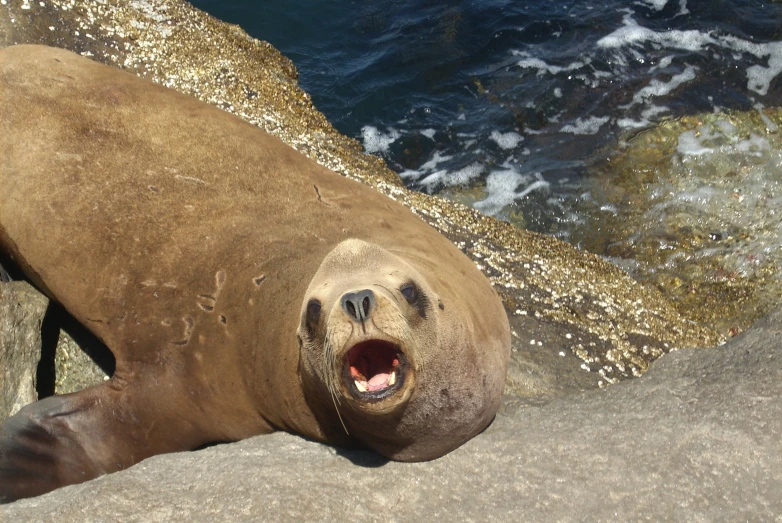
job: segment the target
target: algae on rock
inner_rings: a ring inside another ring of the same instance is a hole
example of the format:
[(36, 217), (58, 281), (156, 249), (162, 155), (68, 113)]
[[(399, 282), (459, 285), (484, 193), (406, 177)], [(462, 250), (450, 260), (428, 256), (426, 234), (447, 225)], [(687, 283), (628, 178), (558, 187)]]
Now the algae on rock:
[(609, 210), (594, 220), (601, 225), (599, 235), (592, 226), (577, 231), (580, 243), (589, 250), (606, 256), (625, 268), (638, 280), (658, 287), (675, 305), (681, 313), (726, 335), (745, 329), (776, 306), (782, 295), (782, 162), (782, 135), (777, 131), (782, 123), (782, 110), (758, 108), (754, 111), (701, 114), (664, 122), (635, 136), (601, 163), (593, 167), (591, 182), (593, 198), (598, 206)]

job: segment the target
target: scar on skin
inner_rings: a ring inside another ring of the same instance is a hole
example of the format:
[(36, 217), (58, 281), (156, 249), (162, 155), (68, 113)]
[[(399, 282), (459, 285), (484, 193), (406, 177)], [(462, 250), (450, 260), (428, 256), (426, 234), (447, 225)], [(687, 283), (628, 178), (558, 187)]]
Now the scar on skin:
[(186, 182), (192, 183), (196, 185), (206, 185), (206, 182), (198, 178), (187, 176), (179, 175), (175, 175), (175, 179)]
[(327, 206), (331, 206), (327, 202), (323, 200), (318, 188), (317, 185), (313, 185), (315, 191), (319, 202), (322, 203)]
[(205, 300), (205, 302), (199, 302), (198, 305), (201, 309), (207, 312), (212, 312), (214, 309), (214, 305), (216, 301), (214, 298), (208, 295), (199, 295), (199, 299)]
[(216, 285), (216, 295), (219, 295), (219, 293), (222, 289), (225, 283), (226, 279), (226, 275), (225, 271), (221, 270), (220, 270), (216, 273), (215, 277)]
[(226, 278), (226, 273), (220, 269), (215, 275), (215, 290), (213, 294), (199, 294), (197, 297), (200, 301), (196, 304), (203, 310), (207, 312), (212, 312), (216, 306), (217, 300), (225, 284)]
[(193, 333), (195, 325), (195, 320), (190, 316), (186, 316), (181, 319), (185, 324), (183, 335), (184, 339), (177, 341), (171, 343), (171, 344), (181, 346), (188, 344)]

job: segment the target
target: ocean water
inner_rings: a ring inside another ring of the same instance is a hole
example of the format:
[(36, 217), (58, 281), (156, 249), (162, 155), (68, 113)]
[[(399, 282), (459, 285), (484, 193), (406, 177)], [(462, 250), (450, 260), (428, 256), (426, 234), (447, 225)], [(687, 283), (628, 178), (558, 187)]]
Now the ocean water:
[[(778, 105), (782, 91), (782, 7), (781, 3), (741, 0), (637, 0), (461, 1), (363, 0), (359, 2), (215, 0), (196, 0), (192, 4), (223, 20), (240, 25), (253, 36), (268, 41), (293, 60), (300, 72), (300, 83), (318, 107), (342, 133), (359, 138), (368, 152), (384, 157), (411, 188), (454, 198), (525, 228), (554, 235), (604, 255), (594, 238), (583, 243), (584, 231), (605, 228), (600, 218), (607, 213), (620, 222), (634, 199), (665, 209), (666, 200), (681, 201), (687, 194), (707, 194), (714, 183), (699, 169), (678, 171), (681, 178), (697, 172), (699, 177), (686, 185), (636, 177), (640, 192), (617, 202), (594, 191), (595, 168), (604, 173), (606, 163), (638, 135), (661, 124), (704, 113), (730, 115), (739, 111), (756, 113), (768, 133), (777, 133), (777, 126), (764, 112)], [(734, 147), (727, 151), (709, 145), (696, 126), (680, 130), (671, 162), (710, 160), (723, 152), (732, 158), (772, 154), (765, 136), (750, 130), (734, 137)], [(750, 226), (759, 221), (774, 234), (764, 236), (767, 258), (782, 267), (782, 226), (771, 204), (762, 216), (743, 217)], [(671, 259), (635, 261), (632, 240), (607, 238), (604, 244), (626, 241), (624, 266), (639, 278), (672, 265)], [(720, 238), (732, 227), (718, 216), (725, 203), (715, 198), (691, 198), (713, 219), (702, 222), (718, 229), (703, 234)], [(770, 194), (782, 193), (781, 167), (767, 158), (753, 184), (771, 188)], [(674, 253), (680, 257), (709, 256), (715, 246), (705, 244), (699, 252)], [(742, 190), (740, 175), (723, 192)], [(753, 236), (751, 230), (736, 234)]]
[(195, 0), (193, 4), (223, 20), (240, 25), (253, 36), (269, 41), (294, 61), (300, 72), (300, 85), (311, 94), (316, 105), (341, 132), (361, 139), (367, 151), (384, 157), (410, 187), (435, 193), (449, 187), (483, 186), (485, 194), (473, 204), (488, 213), (502, 216), (514, 211), (529, 229), (566, 236), (574, 199), (580, 198), (581, 182), (590, 163), (629, 131), (646, 128), (661, 120), (696, 113), (774, 105), (782, 93), (782, 83), (776, 80), (782, 69), (782, 5), (769, 2), (730, 0), (709, 1), (675, 0), (612, 1), (566, 0), (516, 2), (496, 0), (456, 1), (411, 1), (365, 0), (360, 2), (215, 0)]

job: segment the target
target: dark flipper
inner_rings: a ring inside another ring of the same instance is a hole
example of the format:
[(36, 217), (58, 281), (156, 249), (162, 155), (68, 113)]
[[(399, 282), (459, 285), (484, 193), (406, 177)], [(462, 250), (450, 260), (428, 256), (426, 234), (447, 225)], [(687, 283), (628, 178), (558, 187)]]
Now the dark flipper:
[(95, 400), (88, 391), (65, 396), (51, 397), (27, 406), (5, 421), (0, 429), (0, 502), (9, 502), (17, 499), (39, 495), (64, 485), (78, 483), (91, 479), (108, 471), (94, 461), (82, 443), (82, 436), (77, 428), (88, 421), (95, 409)]
[[(189, 450), (210, 442), (237, 439), (223, 434), (219, 413), (205, 414), (203, 398), (195, 397), (197, 403), (189, 402), (190, 396), (175, 393), (175, 387), (168, 387), (168, 394), (162, 394), (153, 386), (151, 391), (136, 381), (129, 382), (116, 374), (113, 378), (101, 385), (72, 394), (49, 397), (25, 407), (0, 425), (0, 502), (8, 502), (45, 493), (60, 487), (83, 482), (101, 475), (127, 468), (152, 455)], [(171, 386), (177, 380), (169, 374), (154, 374), (168, 370), (145, 368), (143, 374), (152, 385), (164, 380)]]

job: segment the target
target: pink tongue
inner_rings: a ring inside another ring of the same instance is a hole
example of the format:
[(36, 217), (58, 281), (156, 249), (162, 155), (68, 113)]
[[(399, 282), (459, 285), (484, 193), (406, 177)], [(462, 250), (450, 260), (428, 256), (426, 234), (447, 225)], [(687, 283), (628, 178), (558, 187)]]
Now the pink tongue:
[(373, 391), (381, 389), (385, 387), (389, 377), (389, 373), (379, 373), (372, 377), (368, 382), (368, 390)]

